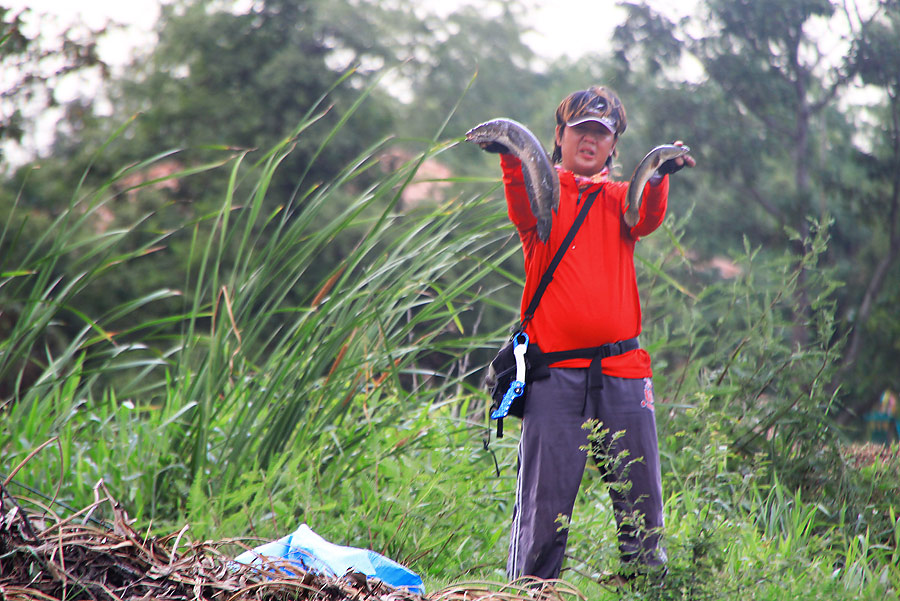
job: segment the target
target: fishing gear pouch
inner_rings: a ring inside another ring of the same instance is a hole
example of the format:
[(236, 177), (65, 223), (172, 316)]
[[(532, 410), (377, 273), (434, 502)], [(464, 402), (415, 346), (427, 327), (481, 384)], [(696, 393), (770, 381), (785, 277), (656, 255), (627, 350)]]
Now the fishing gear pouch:
[[(492, 398), (492, 404), (489, 414), (499, 407), (505, 394), (516, 375), (516, 364), (514, 352), (516, 333), (501, 348), (494, 359), (489, 364), (485, 378), (485, 385)], [(535, 342), (529, 342), (525, 355), (526, 374), (525, 381), (527, 385), (533, 381), (549, 377), (550, 373), (541, 350)], [(515, 399), (510, 406), (509, 415), (521, 418), (524, 412), (524, 407), (530, 388), (526, 385), (525, 390), (522, 395)]]

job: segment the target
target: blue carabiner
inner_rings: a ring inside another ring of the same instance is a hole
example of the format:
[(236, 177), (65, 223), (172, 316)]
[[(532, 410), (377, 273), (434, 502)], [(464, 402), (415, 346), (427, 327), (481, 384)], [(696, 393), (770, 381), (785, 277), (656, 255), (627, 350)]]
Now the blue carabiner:
[(525, 388), (526, 367), (524, 358), (527, 348), (529, 340), (528, 335), (524, 332), (520, 332), (514, 336), (515, 346), (514, 344), (513, 352), (516, 362), (516, 377), (511, 382), (498, 408), (491, 413), (491, 419), (495, 420), (504, 418), (508, 415), (512, 402), (517, 398), (521, 397), (524, 392)]

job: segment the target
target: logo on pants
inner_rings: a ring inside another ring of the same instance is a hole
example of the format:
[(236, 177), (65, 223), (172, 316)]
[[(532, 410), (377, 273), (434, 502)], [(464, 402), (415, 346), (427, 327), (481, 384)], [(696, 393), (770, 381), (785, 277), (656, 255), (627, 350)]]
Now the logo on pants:
[(654, 400), (652, 382), (650, 378), (644, 378), (644, 397), (641, 403), (642, 407), (648, 408), (652, 411), (654, 411)]

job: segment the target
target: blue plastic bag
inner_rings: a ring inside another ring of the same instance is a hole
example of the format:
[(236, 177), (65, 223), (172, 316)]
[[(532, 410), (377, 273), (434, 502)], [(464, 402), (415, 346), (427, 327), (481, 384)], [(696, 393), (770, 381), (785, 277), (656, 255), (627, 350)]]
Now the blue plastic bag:
[(302, 524), (295, 532), (275, 541), (259, 546), (236, 557), (235, 562), (251, 565), (262, 562), (265, 558), (284, 559), (295, 563), (304, 569), (336, 577), (342, 576), (349, 570), (363, 573), (368, 577), (374, 577), (395, 588), (404, 587), (414, 593), (424, 594), (423, 581), (419, 576), (400, 564), (374, 551), (345, 546), (336, 545), (327, 541), (311, 530), (307, 524)]

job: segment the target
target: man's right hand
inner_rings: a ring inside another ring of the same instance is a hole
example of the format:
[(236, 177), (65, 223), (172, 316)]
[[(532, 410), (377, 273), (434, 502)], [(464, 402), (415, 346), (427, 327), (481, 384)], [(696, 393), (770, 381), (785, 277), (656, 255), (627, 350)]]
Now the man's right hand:
[(485, 142), (478, 144), (484, 151), (492, 153), (497, 153), (510, 154), (509, 149), (504, 145), (497, 142)]

